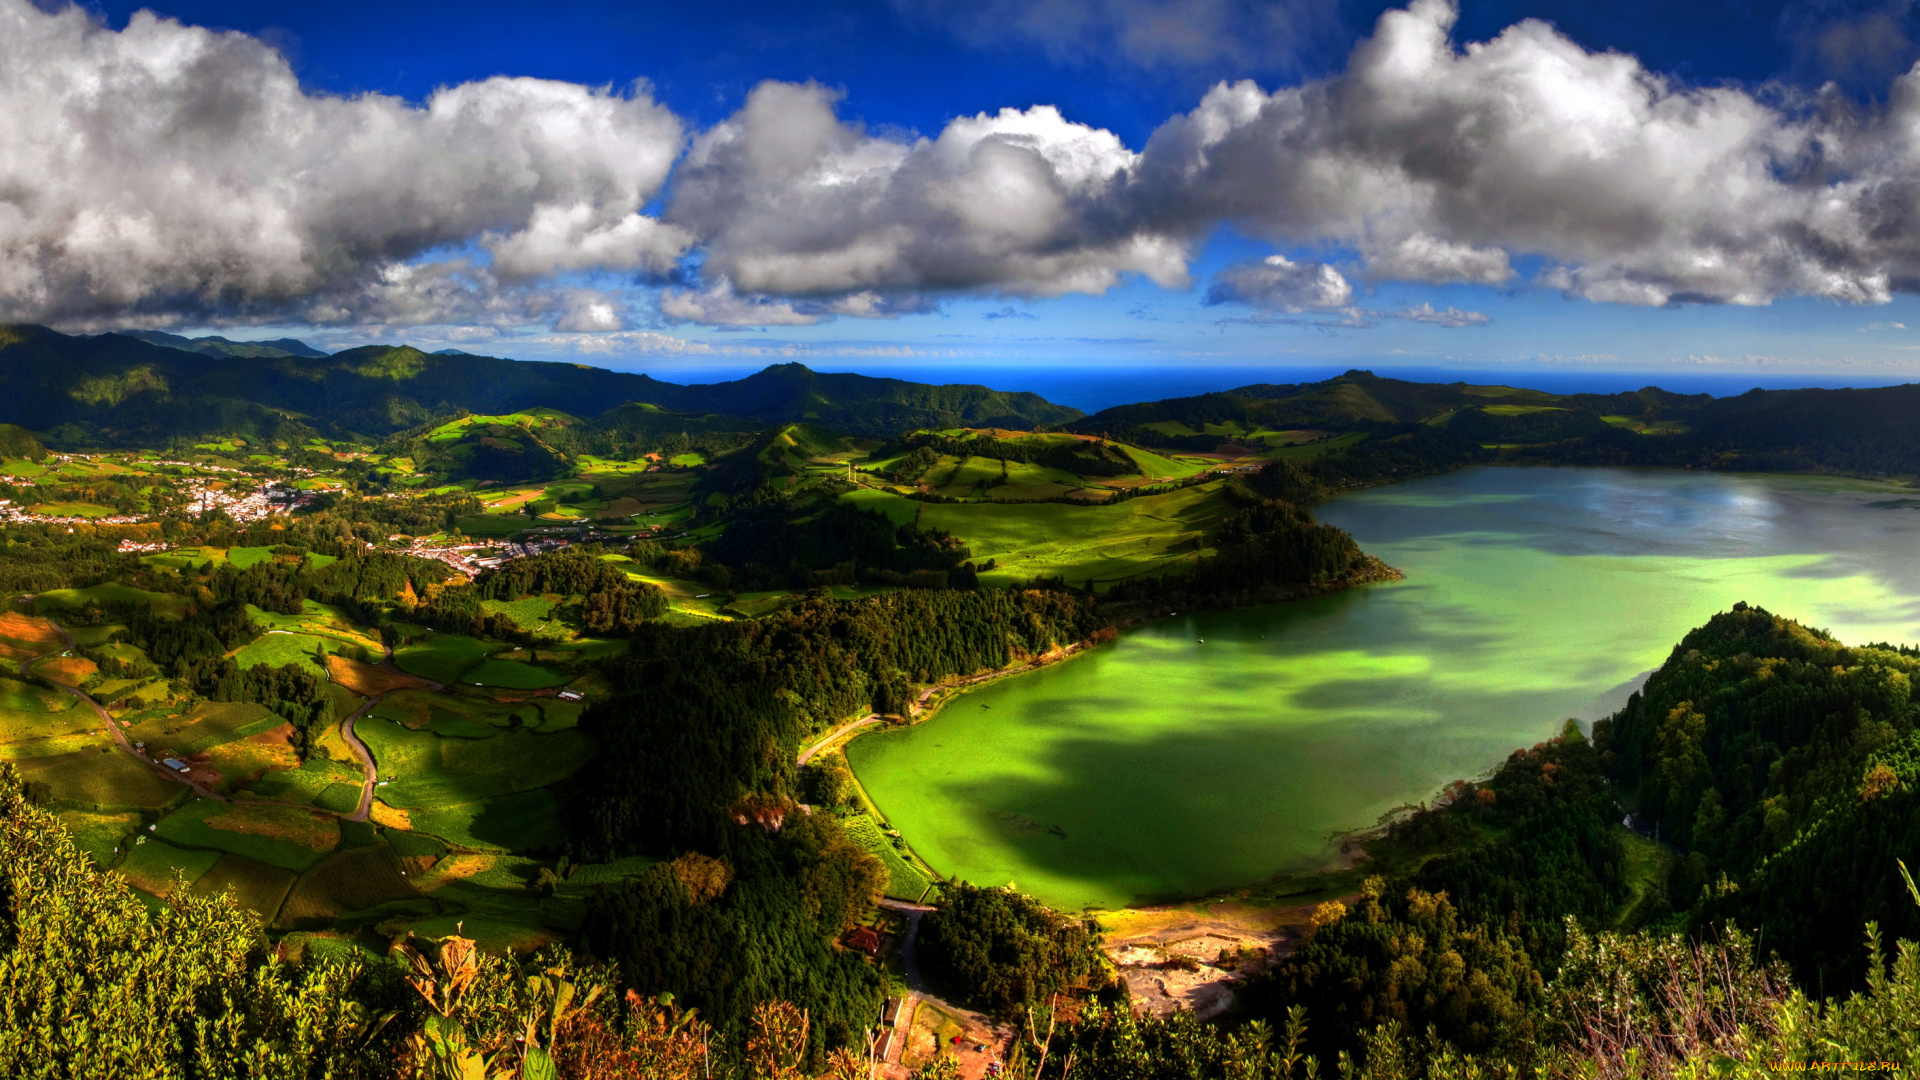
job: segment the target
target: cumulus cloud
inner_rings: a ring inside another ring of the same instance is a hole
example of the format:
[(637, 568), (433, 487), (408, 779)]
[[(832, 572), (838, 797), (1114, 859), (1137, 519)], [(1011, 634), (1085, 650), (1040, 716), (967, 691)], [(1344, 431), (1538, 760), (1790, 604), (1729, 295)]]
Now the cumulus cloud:
[(1758, 304), (1792, 293), (1872, 304), (1920, 280), (1913, 215), (1920, 158), (1920, 74), (1903, 76), (1885, 110), (1871, 114), (1828, 99), (1773, 102), (1731, 87), (1692, 88), (1651, 72), (1628, 54), (1587, 52), (1542, 21), (1523, 20), (1490, 41), (1456, 47), (1450, 37), (1457, 10), (1446, 0), (1416, 0), (1408, 9), (1387, 12), (1337, 77), (1269, 93), (1249, 82), (1219, 85), (1192, 112), (1169, 121), (1148, 141), (1132, 187), (1143, 213), (1159, 213), (1172, 231), (1202, 221), (1232, 221), (1277, 240), (1342, 244), (1361, 252), (1370, 277), (1493, 284), (1510, 276), (1509, 255), (1528, 254), (1548, 260), (1540, 283), (1588, 299), (1640, 305), (1693, 301)]
[(574, 290), (564, 294), (564, 311), (554, 323), (554, 329), (563, 332), (590, 333), (625, 330), (626, 326), (621, 304), (613, 298), (593, 290)]
[(669, 319), (721, 326), (791, 326), (810, 325), (821, 321), (822, 315), (797, 311), (789, 301), (736, 296), (729, 283), (722, 281), (717, 287), (703, 291), (668, 290), (660, 297), (660, 312)]
[(1127, 273), (1140, 273), (1168, 287), (1186, 286), (1186, 240), (1123, 218), (1114, 202), (1137, 158), (1113, 133), (1069, 122), (1050, 106), (956, 118), (934, 139), (873, 135), (835, 116), (835, 95), (820, 86), (769, 82), (756, 87), (739, 113), (697, 138), (676, 179), (667, 220), (701, 237), (706, 245), (705, 271), (724, 277), (741, 292), (823, 297), (864, 292), (985, 291), (1032, 296), (1105, 292)]
[[(0, 233), (0, 318), (79, 325), (133, 321), (308, 319), (319, 322), (407, 320), (436, 305), (456, 314), (527, 307), (526, 298), (491, 299), (490, 293), (530, 277), (586, 268), (667, 269), (688, 248), (689, 236), (637, 213), (660, 189), (683, 144), (682, 124), (643, 89), (616, 92), (545, 80), (500, 77), (443, 88), (419, 106), (376, 93), (347, 98), (305, 92), (281, 54), (253, 37), (191, 27), (142, 11), (116, 33), (76, 6), (48, 14), (26, 0), (0, 0)], [(491, 250), (492, 269), (457, 262), (433, 271), (406, 266), (424, 252), (475, 245)]]
[(1224, 268), (1215, 276), (1206, 298), (1208, 304), (1241, 303), (1293, 313), (1311, 310), (1326, 310), (1346, 307), (1354, 295), (1350, 283), (1333, 267), (1315, 261), (1294, 261), (1277, 254), (1260, 261), (1238, 263)]
[[(580, 334), (626, 333), (625, 304), (585, 277), (686, 275), (658, 298), (663, 317), (715, 326), (788, 326), (925, 311), (949, 293), (1024, 298), (1103, 293), (1132, 276), (1183, 290), (1197, 245), (1225, 223), (1279, 246), (1341, 252), (1362, 280), (1512, 286), (1527, 265), (1534, 285), (1601, 302), (1763, 304), (1788, 294), (1872, 304), (1920, 287), (1920, 69), (1898, 77), (1881, 104), (1862, 105), (1840, 94), (1693, 86), (1649, 71), (1629, 54), (1588, 52), (1541, 21), (1522, 21), (1487, 42), (1455, 43), (1450, 0), (1420, 0), (1384, 15), (1337, 75), (1270, 91), (1251, 82), (1221, 83), (1136, 149), (1047, 105), (957, 117), (928, 138), (867, 130), (838, 116), (836, 94), (814, 84), (761, 83), (736, 114), (694, 138), (647, 93), (503, 76), (441, 89), (420, 105), (373, 93), (346, 98), (304, 91), (281, 55), (259, 40), (138, 13), (117, 33), (76, 7), (48, 13), (26, 0), (0, 0), (0, 320), (42, 320), (70, 327), (300, 321), (330, 327), (459, 325), (503, 329), (536, 324)], [(1212, 26), (1252, 26), (1242, 0), (985, 1), (1017, 36), (1145, 50), (1141, 63), (1224, 55)], [(1486, 316), (1454, 308), (1359, 312), (1348, 275), (1323, 263), (1278, 256), (1223, 269), (1205, 297), (1350, 326), (1387, 318), (1469, 327)], [(1863, 39), (1851, 30), (1820, 47), (1844, 56)], [(666, 211), (646, 215), (672, 175)], [(1184, 19), (1197, 36), (1182, 40), (1167, 26)]]

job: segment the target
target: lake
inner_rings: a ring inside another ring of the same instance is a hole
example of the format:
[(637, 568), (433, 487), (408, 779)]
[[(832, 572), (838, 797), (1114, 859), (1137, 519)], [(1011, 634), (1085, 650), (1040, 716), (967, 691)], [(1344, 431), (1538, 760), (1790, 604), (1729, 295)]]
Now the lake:
[(1569, 716), (1591, 721), (1616, 709), (1687, 631), (1741, 599), (1828, 630), (1847, 643), (1920, 640), (1920, 491), (1864, 481), (1669, 471), (1479, 468), (1340, 497), (1316, 510), (1407, 577), (1297, 603), (1162, 619), (1070, 661), (965, 693), (927, 723), (856, 739), (847, 756), (872, 799), (937, 871), (984, 885), (1012, 884), (1058, 907), (1111, 906), (1208, 892), (1328, 864), (1336, 832), (1371, 824), (1398, 805), (1427, 798), (1454, 778), (1481, 776), (1512, 750), (1558, 734)]

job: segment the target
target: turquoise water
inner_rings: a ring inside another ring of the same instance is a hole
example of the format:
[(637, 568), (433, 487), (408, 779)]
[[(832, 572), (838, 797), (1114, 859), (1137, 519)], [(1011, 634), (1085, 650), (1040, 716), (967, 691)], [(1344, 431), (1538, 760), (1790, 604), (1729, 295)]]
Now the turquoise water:
[(1613, 710), (1688, 630), (1741, 599), (1828, 629), (1845, 641), (1920, 641), (1920, 492), (1867, 482), (1661, 471), (1481, 468), (1342, 497), (1317, 511), (1407, 578), (1292, 604), (1163, 619), (1069, 662), (968, 692), (924, 725), (856, 739), (848, 757), (876, 804), (938, 871), (984, 884), (1010, 883), (1060, 907), (1109, 906), (1200, 893), (1326, 864), (1336, 832), (1370, 824), (1397, 805), (1424, 799), (1453, 778), (1481, 775), (1513, 749), (1556, 734), (1569, 716), (1590, 720)]

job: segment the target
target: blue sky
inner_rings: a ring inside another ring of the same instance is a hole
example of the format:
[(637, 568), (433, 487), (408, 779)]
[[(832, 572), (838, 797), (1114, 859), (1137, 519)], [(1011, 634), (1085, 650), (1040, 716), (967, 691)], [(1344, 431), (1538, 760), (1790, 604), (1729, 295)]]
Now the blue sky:
[[(201, 186), (272, 191), (329, 168), (356, 185), (369, 173), (327, 102), (380, 102), (408, 123), (431, 125), (436, 96), (504, 74), (578, 85), (565, 107), (606, 133), (543, 152), (566, 160), (517, 195), (464, 177), (480, 167), (456, 161), (416, 201), (381, 205), (391, 177), (345, 199), (369, 209), (311, 214), (312, 193), (260, 208), (248, 225), (196, 218), (163, 282), (117, 281), (71, 254), (91, 217), (83, 205), (51, 225), (68, 245), (1, 236), (0, 307), (70, 330), (143, 325), (248, 338), (294, 334), (331, 348), (378, 341), (654, 370), (719, 370), (793, 358), (823, 369), (1274, 365), (1708, 373), (1873, 384), (1920, 374), (1919, 244), (1889, 235), (1888, 200), (1910, 201), (1899, 79), (1915, 59), (1913, 22), (1901, 4), (1473, 2), (1458, 7), (1175, 0), (656, 4), (166, 2), (143, 24), (133, 4), (90, 4), (85, 27), (7, 0), (19, 27), (51, 19), (39, 63), (138, 51), (140, 42), (186, 43), (209, 59), (153, 75), (178, 101), (129, 100), (126, 112), (154, 111), (139, 127), (183, 130), (149, 157), (197, 142), (196, 162), (233, 156)], [(1053, 105), (1060, 115), (975, 136), (1034, 152), (1067, 195), (1021, 238), (994, 234), (997, 220), (1025, 213), (1019, 167), (924, 178), (915, 138), (955, 141), (954, 119)], [(1198, 180), (1167, 182), (1148, 141), (1224, 84), (1251, 79), (1264, 110), (1204, 155), (1159, 154)], [(808, 125), (837, 124), (807, 164), (820, 176), (873, 167), (873, 195), (847, 204), (831, 182), (750, 173), (767, 146)], [(533, 136), (490, 118), (453, 143), (431, 132), (385, 153), (418, 177), (465, 144), (489, 162), (513, 158)], [(260, 98), (315, 112), (306, 135), (206, 122), (209, 102)], [(99, 188), (99, 206), (152, 203), (114, 236), (140, 235), (182, 198), (146, 189), (154, 170)], [(325, 160), (284, 177), (244, 148), (279, 139)], [(1821, 157), (1840, 111), (1855, 144), (1887, 141), (1859, 160)], [(588, 224), (550, 235), (537, 228), (543, 208), (575, 206)], [(613, 140), (657, 143), (653, 157), (607, 162), (596, 156)], [(771, 82), (821, 89), (759, 96), (766, 122), (750, 130), (749, 98)], [(1390, 53), (1425, 47), (1429, 72), (1411, 77)], [(64, 105), (68, 125), (100, 124), (102, 109)], [(1539, 148), (1591, 122), (1594, 144)], [(272, 86), (277, 55), (298, 88)], [(1285, 118), (1302, 109), (1333, 115), (1325, 123)], [(1446, 123), (1454, 136), (1409, 148)]]

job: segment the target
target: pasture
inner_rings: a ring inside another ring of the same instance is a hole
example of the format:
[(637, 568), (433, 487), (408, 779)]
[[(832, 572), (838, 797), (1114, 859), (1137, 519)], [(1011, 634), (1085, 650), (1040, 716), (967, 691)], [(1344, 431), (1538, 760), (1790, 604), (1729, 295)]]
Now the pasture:
[(0, 712), (35, 713), (51, 713), (69, 711), (76, 703), (76, 699), (67, 693), (7, 678), (0, 678)]
[(343, 915), (388, 904), (418, 899), (420, 894), (403, 873), (400, 860), (385, 843), (333, 853), (302, 874), (279, 910), (278, 927), (289, 928), (324, 926)]
[(454, 683), (469, 669), (477, 665), (500, 646), (467, 636), (434, 634), (421, 641), (410, 642), (396, 649), (394, 655), (395, 664), (406, 672), (444, 684)]
[(87, 853), (102, 867), (109, 866), (119, 858), (119, 849), (124, 848), (140, 825), (140, 814), (128, 812), (115, 812), (109, 813), (79, 810), (65, 810), (58, 812), (59, 819), (80, 848)]
[(878, 827), (871, 816), (862, 813), (849, 816), (842, 823), (849, 838), (880, 860), (887, 870), (888, 880), (886, 896), (918, 903), (935, 885), (935, 881), (926, 871), (907, 858)]
[(278, 715), (258, 704), (203, 702), (178, 713), (157, 710), (127, 717), (135, 722), (123, 727), (129, 740), (144, 742), (154, 751), (190, 755), (208, 750), (227, 742), (268, 731), (285, 723)]
[(549, 621), (560, 600), (553, 597), (529, 597), (514, 601), (486, 600), (481, 603), (482, 610), (489, 614), (504, 615), (522, 629), (535, 630)]
[(157, 836), (178, 846), (231, 852), (289, 871), (303, 870), (340, 844), (340, 822), (333, 815), (290, 806), (234, 805), (198, 798), (163, 818), (158, 825)]
[(542, 787), (570, 776), (593, 754), (593, 742), (573, 729), (540, 735), (522, 730), (493, 733), (487, 738), (447, 737), (429, 728), (413, 730), (374, 714), (359, 721), (355, 729), (373, 753), (384, 785), (376, 789), (379, 799), (390, 806), (410, 810), (447, 806)]
[(208, 873), (221, 860), (222, 852), (180, 848), (154, 838), (151, 833), (142, 833), (115, 869), (135, 887), (151, 895), (163, 898), (170, 895), (177, 879), (176, 874), (189, 886)]
[(473, 685), (523, 690), (547, 689), (563, 685), (571, 678), (567, 673), (514, 660), (487, 659), (462, 675), (462, 681)]
[(51, 622), (10, 611), (0, 613), (0, 657), (17, 660), (29, 659), (64, 647), (65, 641)]
[(34, 613), (39, 614), (49, 611), (83, 609), (91, 605), (122, 604), (144, 604), (157, 615), (165, 617), (178, 617), (186, 602), (185, 598), (177, 595), (152, 592), (115, 582), (108, 582), (81, 589), (63, 589), (49, 590), (36, 595), (33, 602)]
[(467, 803), (408, 809), (405, 813), (412, 829), (443, 839), (452, 844), (476, 850), (500, 852), (546, 848), (557, 843), (565, 836), (559, 824), (558, 803), (544, 788)]
[(323, 679), (327, 674), (317, 659), (318, 651), (332, 644), (325, 639), (312, 635), (276, 630), (269, 631), (236, 652), (234, 656), (235, 661), (242, 669), (262, 665), (273, 667), (293, 666)]
[(1077, 586), (1092, 580), (1107, 583), (1143, 574), (1161, 572), (1204, 552), (1207, 536), (1218, 526), (1228, 509), (1217, 482), (1160, 494), (1141, 496), (1114, 505), (954, 503), (922, 503), (872, 491), (851, 492), (844, 497), (865, 509), (880, 510), (895, 520), (918, 520), (920, 527), (947, 531), (966, 540), (976, 565), (994, 559), (998, 567), (980, 575), (982, 584), (1007, 585), (1042, 576), (1061, 576)]
[(198, 895), (216, 895), (231, 891), (239, 905), (258, 913), (263, 924), (270, 923), (295, 884), (296, 876), (287, 870), (265, 864), (239, 855), (225, 853), (192, 885), (191, 892)]
[(106, 735), (100, 734), (98, 746), (64, 753), (19, 760), (14, 763), (25, 781), (48, 783), (54, 799), (61, 804), (102, 810), (125, 809), (161, 809), (177, 801), (188, 789), (160, 775), (151, 767), (108, 744)]
[(363, 777), (357, 763), (314, 758), (293, 769), (272, 771), (247, 783), (237, 794), (250, 798), (270, 799), (293, 804), (317, 804), (321, 793), (336, 785), (351, 787), (356, 793)]

